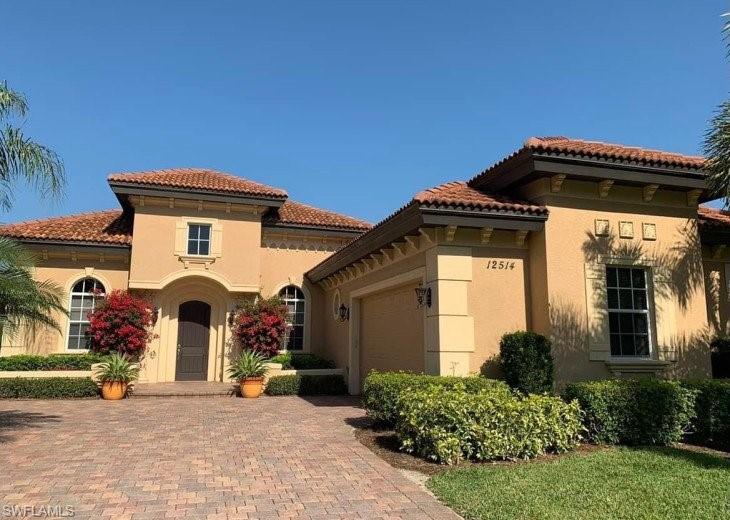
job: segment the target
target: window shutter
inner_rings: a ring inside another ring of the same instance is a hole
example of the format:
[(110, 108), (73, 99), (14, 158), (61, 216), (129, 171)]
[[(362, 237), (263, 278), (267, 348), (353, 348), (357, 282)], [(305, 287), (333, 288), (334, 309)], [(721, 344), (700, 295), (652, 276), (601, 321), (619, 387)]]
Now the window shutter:
[(188, 227), (185, 222), (176, 222), (175, 239), (175, 249), (174, 254), (180, 256), (184, 256), (187, 252), (187, 235)]
[(659, 266), (655, 266), (652, 270), (652, 282), (656, 336), (654, 346), (660, 360), (675, 360), (676, 356), (676, 351), (674, 350), (673, 343), (676, 336), (676, 311), (670, 279), (671, 273), (665, 267)]
[(608, 319), (606, 293), (606, 277), (605, 264), (597, 262), (585, 263), (586, 310), (587, 316), (589, 355), (589, 359), (593, 361), (607, 360), (610, 355), (610, 343), (608, 329)]
[(211, 229), (211, 250), (210, 252), (211, 256), (218, 257), (222, 256), (222, 226), (218, 223), (213, 223)]

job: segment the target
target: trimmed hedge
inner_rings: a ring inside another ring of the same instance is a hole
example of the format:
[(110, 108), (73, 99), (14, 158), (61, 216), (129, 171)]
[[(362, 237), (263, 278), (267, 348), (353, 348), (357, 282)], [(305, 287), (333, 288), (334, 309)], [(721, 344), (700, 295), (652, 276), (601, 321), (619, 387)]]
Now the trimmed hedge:
[(265, 393), (272, 396), (291, 395), (341, 395), (347, 393), (347, 387), (341, 375), (283, 375), (270, 377), (265, 388)]
[(462, 383), (452, 388), (433, 386), (423, 389), (408, 389), (403, 392), (397, 404), (399, 411), (396, 427), (402, 449), (440, 463), (455, 464), (462, 460), (475, 460), (480, 461), (526, 459), (550, 452), (564, 452), (577, 445), (582, 429), (580, 408), (576, 402), (566, 403), (559, 398), (542, 395), (519, 396), (492, 389), (470, 394)]
[(308, 369), (331, 369), (335, 368), (335, 362), (325, 359), (313, 354), (305, 353), (298, 354), (289, 352), (285, 352), (272, 357), (267, 361), (282, 364), (282, 369), (285, 370), (295, 369), (299, 370)]
[(97, 385), (89, 378), (74, 378), (51, 377), (47, 378), (14, 378), (0, 379), (0, 398), (54, 399), (61, 398), (77, 398), (96, 397), (99, 393)]
[(597, 443), (639, 445), (665, 445), (680, 441), (687, 430), (695, 414), (694, 409), (696, 391), (685, 388), (677, 381), (650, 379), (638, 380), (611, 380), (583, 382), (568, 384), (563, 397), (568, 401), (576, 400), (583, 411), (588, 440)]
[(695, 407), (696, 416), (692, 422), (692, 431), (689, 440), (722, 448), (730, 448), (730, 379), (710, 380), (682, 381), (682, 386), (697, 392)]
[(23, 354), (4, 357), (0, 357), (0, 371), (39, 371), (62, 370), (90, 370), (92, 364), (102, 362), (106, 357), (105, 355), (93, 353), (85, 353), (81, 354), (61, 354), (39, 355), (31, 355)]
[(463, 385), (466, 392), (475, 393), (484, 390), (491, 390), (498, 391), (506, 395), (511, 395), (509, 388), (504, 382), (477, 376), (469, 377), (447, 376), (436, 376), (398, 372), (385, 372), (371, 371), (365, 380), (363, 391), (363, 405), (367, 412), (368, 416), (376, 421), (391, 425), (395, 424), (397, 417), (397, 402), (402, 392), (408, 389), (424, 389), (433, 385), (452, 389), (458, 385)]
[(531, 332), (521, 331), (503, 335), (500, 342), (500, 363), (507, 383), (510, 387), (526, 394), (551, 392), (553, 388), (553, 359), (551, 353), (551, 341), (544, 336)]

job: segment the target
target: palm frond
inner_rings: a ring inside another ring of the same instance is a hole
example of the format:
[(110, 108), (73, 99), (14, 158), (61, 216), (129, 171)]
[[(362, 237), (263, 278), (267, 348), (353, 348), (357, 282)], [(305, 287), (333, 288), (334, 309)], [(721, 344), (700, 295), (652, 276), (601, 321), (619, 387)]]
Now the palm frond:
[(10, 182), (23, 179), (44, 195), (56, 197), (60, 196), (66, 183), (65, 170), (62, 162), (57, 154), (48, 148), (34, 141), (23, 134), (22, 130), (8, 125), (0, 131), (0, 182), (5, 185), (2, 191), (5, 195), (0, 198), (0, 205), (8, 208), (12, 199), (12, 193), (10, 189)]
[(13, 115), (24, 116), (28, 110), (28, 105), (24, 95), (9, 88), (6, 81), (0, 82), (0, 119)]
[(32, 267), (35, 265), (36, 259), (35, 255), (16, 241), (6, 237), (0, 236), (0, 270), (4, 264), (5, 265), (20, 267)]
[(59, 325), (54, 316), (68, 314), (63, 305), (63, 293), (60, 287), (51, 281), (36, 281), (33, 276), (33, 255), (16, 242), (3, 237), (0, 241), (0, 313), (8, 317), (2, 331), (12, 335), (24, 327), (34, 333), (37, 327), (49, 327), (60, 331)]
[(708, 160), (706, 168), (708, 172), (708, 186), (713, 196), (724, 197), (726, 206), (730, 192), (730, 100), (721, 104), (710, 122), (710, 126), (705, 135), (703, 151)]

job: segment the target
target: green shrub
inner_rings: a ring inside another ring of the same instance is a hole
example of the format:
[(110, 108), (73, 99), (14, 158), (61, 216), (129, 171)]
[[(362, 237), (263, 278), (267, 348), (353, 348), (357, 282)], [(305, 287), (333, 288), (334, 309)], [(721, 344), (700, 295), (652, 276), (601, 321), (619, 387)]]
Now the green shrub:
[(330, 369), (335, 368), (334, 362), (325, 359), (313, 354), (305, 353), (299, 353), (285, 352), (272, 357), (267, 361), (282, 364), (282, 370), (288, 370), (295, 369), (299, 370), (310, 369)]
[(682, 387), (679, 382), (654, 379), (642, 379), (638, 380), (610, 380), (573, 383), (568, 385), (564, 393), (565, 400), (577, 400), (584, 413), (584, 423), (589, 441), (597, 443), (640, 445), (666, 445), (681, 440), (694, 415), (694, 405), (696, 392)]
[(506, 381), (509, 386), (526, 394), (551, 392), (553, 388), (553, 359), (551, 353), (551, 342), (544, 336), (530, 332), (523, 331), (506, 334), (502, 337), (500, 344), (500, 362)]
[(367, 412), (368, 416), (377, 421), (387, 424), (394, 424), (397, 418), (397, 401), (401, 393), (407, 389), (422, 389), (435, 385), (448, 388), (452, 388), (459, 384), (463, 384), (466, 392), (474, 393), (482, 390), (493, 389), (500, 391), (505, 394), (511, 394), (505, 382), (485, 378), (480, 376), (467, 377), (449, 376), (434, 376), (401, 372), (383, 372), (371, 371), (365, 379), (363, 391), (363, 405)]
[(89, 378), (73, 378), (52, 377), (48, 378), (14, 378), (0, 379), (0, 398), (18, 398), (41, 399), (72, 398), (95, 397), (99, 393), (97, 385)]
[(73, 354), (67, 354), (36, 355), (23, 354), (4, 357), (0, 357), (0, 371), (37, 371), (60, 370), (90, 370), (92, 364), (102, 362), (106, 359), (105, 355), (93, 353)]
[(697, 392), (695, 407), (696, 416), (692, 423), (692, 431), (690, 440), (722, 448), (730, 448), (730, 379), (723, 380), (709, 380), (687, 381), (682, 382), (683, 386)]
[(339, 395), (347, 393), (347, 387), (341, 375), (283, 375), (270, 377), (265, 388), (265, 393), (272, 396), (291, 395)]
[(439, 463), (454, 464), (464, 459), (482, 461), (524, 459), (550, 452), (563, 452), (572, 448), (578, 443), (582, 429), (580, 410), (577, 403), (565, 403), (560, 398), (543, 395), (518, 396), (497, 390), (485, 390), (475, 393), (468, 392), (463, 384), (452, 388), (433, 386), (423, 389), (408, 389), (403, 392), (398, 402), (399, 414), (396, 426), (402, 449)]

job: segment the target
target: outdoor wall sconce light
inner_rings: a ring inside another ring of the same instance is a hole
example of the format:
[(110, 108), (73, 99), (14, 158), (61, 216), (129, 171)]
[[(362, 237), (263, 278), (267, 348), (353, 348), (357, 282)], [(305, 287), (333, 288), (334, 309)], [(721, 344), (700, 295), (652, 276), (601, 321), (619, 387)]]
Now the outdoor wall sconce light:
[(417, 308), (421, 308), (425, 305), (430, 308), (432, 304), (432, 292), (430, 287), (418, 286), (415, 290), (417, 301)]
[(343, 322), (349, 320), (349, 308), (348, 308), (343, 304), (341, 304), (338, 309), (339, 321)]

